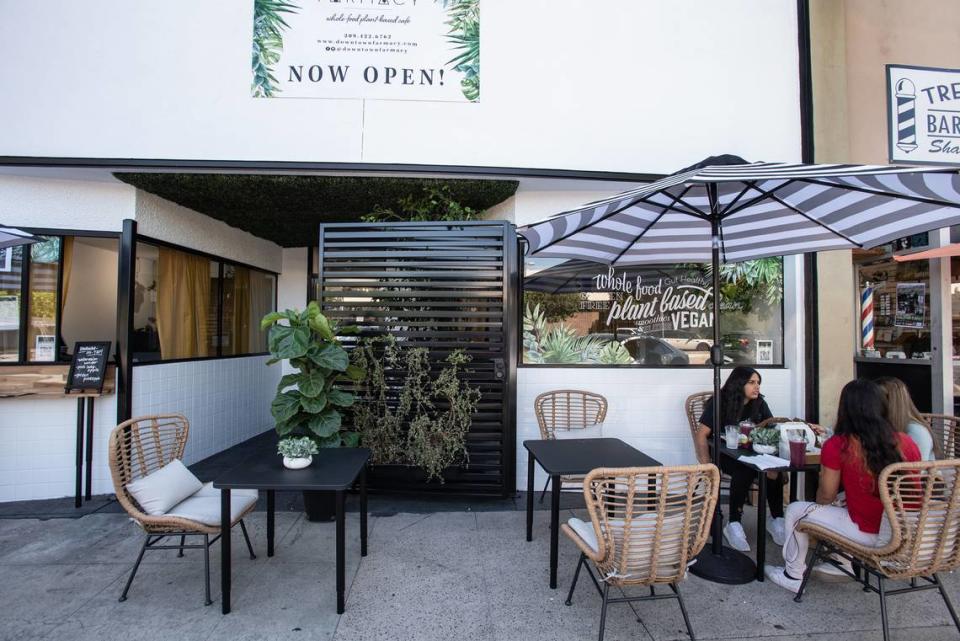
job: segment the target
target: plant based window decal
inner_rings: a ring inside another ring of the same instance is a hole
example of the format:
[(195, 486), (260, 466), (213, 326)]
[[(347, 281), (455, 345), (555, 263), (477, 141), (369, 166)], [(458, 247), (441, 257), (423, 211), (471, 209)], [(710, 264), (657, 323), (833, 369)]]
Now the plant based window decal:
[(472, 102), (478, 102), (480, 93), (480, 11), (479, 0), (442, 0), (450, 19), (445, 23), (451, 27), (447, 37), (457, 55), (446, 63), (453, 66), (454, 70), (465, 74), (461, 81), (461, 89), (465, 97)]
[(273, 67), (279, 61), (283, 47), (283, 30), (290, 28), (281, 14), (295, 14), (300, 9), (297, 5), (281, 0), (254, 0), (254, 18), (252, 60), (252, 70), (253, 74), (252, 91), (253, 97), (271, 97), (281, 91), (277, 86), (278, 82), (273, 73)]

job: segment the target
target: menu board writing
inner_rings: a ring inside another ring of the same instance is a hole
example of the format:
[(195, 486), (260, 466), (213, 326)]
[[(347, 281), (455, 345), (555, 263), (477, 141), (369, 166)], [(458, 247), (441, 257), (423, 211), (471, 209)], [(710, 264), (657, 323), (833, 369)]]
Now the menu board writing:
[(65, 388), (67, 392), (74, 390), (86, 390), (93, 389), (102, 390), (110, 348), (110, 342), (77, 342), (74, 348), (74, 353)]

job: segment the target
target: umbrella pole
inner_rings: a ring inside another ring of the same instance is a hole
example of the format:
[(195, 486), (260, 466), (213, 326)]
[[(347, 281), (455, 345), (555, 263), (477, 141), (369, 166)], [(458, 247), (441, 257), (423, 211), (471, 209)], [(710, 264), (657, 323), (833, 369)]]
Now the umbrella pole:
[[(705, 549), (698, 555), (696, 563), (690, 568), (690, 572), (701, 578), (722, 584), (744, 584), (753, 581), (756, 575), (756, 566), (752, 560), (744, 554), (731, 548), (723, 546), (722, 533), (722, 515), (719, 498), (715, 508), (711, 529), (711, 545), (709, 550)], [(713, 369), (713, 427), (711, 435), (713, 442), (712, 454), (714, 463), (719, 469), (722, 423), (720, 402), (722, 354), (720, 335), (720, 255), (719, 212), (716, 185), (709, 183), (706, 187), (711, 209), (712, 252), (712, 271), (713, 345), (711, 349), (711, 361)]]

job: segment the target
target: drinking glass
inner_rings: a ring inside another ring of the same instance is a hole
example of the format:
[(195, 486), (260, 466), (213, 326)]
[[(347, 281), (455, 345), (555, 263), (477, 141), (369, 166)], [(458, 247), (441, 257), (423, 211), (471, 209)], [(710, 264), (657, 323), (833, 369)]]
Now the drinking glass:
[(740, 430), (738, 425), (727, 425), (724, 432), (725, 440), (725, 444), (728, 449), (738, 449)]
[(790, 430), (789, 436), (790, 456), (790, 467), (802, 467), (806, 465), (806, 448), (807, 444), (805, 434), (800, 430)]

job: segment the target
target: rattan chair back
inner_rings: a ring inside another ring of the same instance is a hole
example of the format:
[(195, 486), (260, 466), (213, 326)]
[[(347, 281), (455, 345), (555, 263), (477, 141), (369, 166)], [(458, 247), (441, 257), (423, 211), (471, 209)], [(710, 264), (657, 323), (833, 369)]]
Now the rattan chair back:
[(601, 424), (605, 419), (608, 407), (607, 399), (600, 394), (579, 390), (553, 390), (536, 396), (534, 407), (542, 439), (554, 439), (557, 430), (569, 430), (584, 429)]
[(685, 404), (685, 409), (690, 429), (691, 437), (695, 437), (699, 424), (699, 420), (703, 413), (706, 404), (713, 395), (713, 391), (705, 391), (693, 394), (687, 397)]
[(109, 438), (108, 461), (115, 493), (118, 501), (128, 514), (148, 532), (159, 533), (171, 531), (194, 530), (204, 532), (217, 532), (220, 528), (204, 525), (184, 518), (147, 515), (126, 488), (128, 484), (157, 470), (175, 459), (182, 459), (189, 432), (189, 422), (184, 416), (177, 414), (167, 415), (155, 415), (132, 418), (118, 425), (112, 431)]
[(938, 459), (953, 459), (960, 458), (960, 419), (954, 416), (938, 414), (922, 414), (933, 434), (938, 450)]
[(606, 581), (617, 586), (635, 585), (671, 584), (683, 579), (688, 565), (701, 550), (706, 542), (719, 488), (719, 470), (710, 464), (672, 467), (622, 468), (602, 468), (591, 471), (584, 479), (584, 491), (587, 508), (599, 543), (599, 551), (592, 558)]
[(960, 488), (957, 481), (960, 470), (960, 459), (897, 463), (884, 468), (878, 479), (879, 492), (891, 533), (889, 542), (881, 547), (870, 547), (857, 544), (827, 528), (807, 521), (799, 521), (797, 528), (867, 563), (872, 570), (891, 579), (906, 579), (931, 576), (936, 573), (951, 571), (960, 566)]

